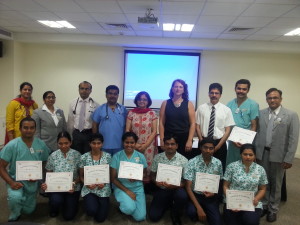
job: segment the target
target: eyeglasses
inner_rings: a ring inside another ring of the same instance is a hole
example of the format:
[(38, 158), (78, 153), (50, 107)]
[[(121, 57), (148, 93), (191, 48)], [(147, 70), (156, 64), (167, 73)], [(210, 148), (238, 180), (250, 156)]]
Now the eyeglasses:
[(138, 99), (138, 101), (141, 101), (148, 102), (148, 99)]
[(46, 99), (56, 99), (56, 97), (54, 96), (47, 96)]

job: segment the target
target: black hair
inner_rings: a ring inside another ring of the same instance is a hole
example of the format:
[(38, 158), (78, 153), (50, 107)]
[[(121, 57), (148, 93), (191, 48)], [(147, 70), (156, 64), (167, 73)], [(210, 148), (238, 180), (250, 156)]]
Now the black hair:
[(20, 91), (26, 86), (30, 86), (31, 90), (33, 90), (33, 87), (31, 83), (27, 82), (22, 82), (24, 83), (21, 83), (20, 87)]
[(106, 87), (106, 94), (107, 94), (109, 90), (117, 90), (119, 95), (119, 88), (115, 85), (110, 85)]
[(237, 88), (238, 84), (246, 84), (248, 86), (248, 90), (250, 90), (251, 84), (249, 80), (245, 79), (241, 79), (237, 81), (235, 85), (235, 88)]
[(36, 121), (32, 118), (30, 116), (26, 116), (28, 117), (23, 118), (20, 122), (19, 128), (21, 129), (24, 122), (34, 122), (34, 124), (36, 129)]
[(152, 101), (150, 96), (147, 92), (143, 91), (142, 91), (140, 92), (139, 92), (136, 96), (134, 100), (135, 105), (138, 106), (137, 101), (138, 103), (138, 101), (142, 95), (145, 95), (148, 101), (147, 108), (148, 108), (152, 105)]
[(89, 84), (90, 86), (91, 91), (92, 89), (92, 84), (91, 83), (87, 81), (84, 81), (80, 83), (78, 87), (79, 89), (80, 87), (80, 85), (83, 84)]
[(48, 95), (49, 94), (53, 94), (55, 96), (54, 92), (52, 91), (46, 91), (43, 95), (43, 100), (45, 100)]
[(178, 82), (183, 85), (184, 89), (184, 93), (182, 94), (182, 98), (185, 100), (189, 100), (188, 86), (184, 80), (180, 79), (177, 79), (173, 81), (172, 84), (169, 94), (169, 97), (172, 99), (174, 95), (173, 91), (172, 90), (172, 89), (174, 86), (176, 82)]
[(199, 144), (200, 148), (204, 145), (204, 144), (209, 143), (213, 144), (214, 148), (216, 145), (216, 141), (212, 138), (206, 137), (202, 139)]
[(100, 133), (94, 133), (89, 136), (89, 141), (90, 143), (96, 140), (100, 140), (103, 144), (104, 140), (103, 135)]
[(217, 83), (214, 83), (210, 84), (209, 88), (209, 92), (213, 89), (218, 89), (220, 93), (221, 94), (222, 94), (223, 88), (221, 84)]
[(243, 144), (240, 148), (240, 154), (242, 154), (244, 150), (249, 149), (253, 151), (254, 155), (256, 155), (256, 147), (252, 144), (246, 143), (248, 144)]
[(178, 137), (176, 135), (172, 134), (169, 134), (163, 137), (165, 138), (163, 140), (164, 142), (168, 140), (173, 139), (175, 140), (176, 144), (178, 144)]
[(279, 93), (280, 97), (282, 97), (282, 91), (276, 88), (269, 88), (271, 89), (267, 90), (266, 94), (266, 98), (270, 93), (275, 91)]
[(72, 141), (71, 136), (67, 131), (63, 131), (59, 133), (57, 137), (57, 142), (58, 142), (60, 138), (67, 138), (71, 143)]
[(133, 132), (125, 132), (122, 136), (122, 142), (123, 142), (129, 137), (133, 137), (136, 143), (138, 140), (138, 136)]

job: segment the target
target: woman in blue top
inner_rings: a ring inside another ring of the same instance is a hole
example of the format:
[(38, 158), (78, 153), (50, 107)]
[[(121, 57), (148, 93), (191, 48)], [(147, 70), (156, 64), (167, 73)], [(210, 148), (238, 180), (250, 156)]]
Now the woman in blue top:
[(112, 160), (111, 167), (111, 181), (114, 185), (114, 194), (116, 199), (120, 204), (119, 208), (124, 214), (131, 215), (136, 221), (140, 221), (145, 220), (146, 216), (146, 205), (144, 189), (142, 181), (138, 180), (118, 178), (118, 174), (121, 161), (129, 162), (133, 163), (142, 164), (144, 169), (144, 175), (146, 166), (147, 168), (147, 163), (145, 158), (143, 154), (135, 150), (134, 149), (137, 142), (138, 138), (136, 134), (132, 132), (126, 132), (122, 137), (124, 149), (114, 155)]
[(243, 144), (240, 149), (241, 156), (241, 160), (232, 163), (227, 166), (224, 178), (223, 188), (225, 195), (227, 190), (252, 191), (254, 192), (253, 204), (255, 208), (255, 212), (249, 211), (243, 211), (226, 209), (224, 208), (224, 215), (226, 224), (231, 225), (258, 225), (260, 218), (262, 210), (262, 204), (261, 200), (264, 196), (266, 192), (267, 178), (266, 173), (263, 167), (255, 163), (255, 158), (256, 150), (254, 145), (250, 144)]
[[(94, 217), (95, 221), (100, 222), (104, 222), (108, 216), (109, 208), (109, 197), (111, 193), (110, 183), (102, 183), (99, 184), (84, 185), (81, 191), (81, 196), (83, 197), (85, 208), (87, 215)], [(93, 166), (103, 164), (111, 164), (111, 154), (102, 151), (103, 141), (103, 137), (101, 133), (91, 134), (89, 144), (90, 142), (91, 151), (86, 153), (81, 156), (80, 167), (80, 177), (83, 184), (84, 182), (84, 166)]]
[[(81, 187), (79, 175), (79, 166), (81, 154), (77, 151), (70, 148), (71, 144), (71, 137), (69, 133), (65, 131), (58, 133), (57, 141), (59, 149), (53, 152), (49, 157), (45, 168), (47, 172), (73, 172), (73, 188), (68, 192), (54, 192), (50, 193), (49, 198), (50, 213), (50, 217), (56, 217), (58, 214), (60, 209), (62, 209), (63, 218), (66, 220), (72, 220), (76, 215), (78, 208), (78, 204), (80, 195), (80, 191)], [(43, 183), (41, 186), (43, 190), (47, 190), (47, 184)]]

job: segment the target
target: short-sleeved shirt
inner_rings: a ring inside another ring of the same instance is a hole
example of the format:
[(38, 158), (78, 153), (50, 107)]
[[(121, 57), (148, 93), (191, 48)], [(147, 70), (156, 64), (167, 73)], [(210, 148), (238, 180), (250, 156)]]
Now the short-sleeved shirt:
[[(134, 151), (131, 157), (132, 158), (128, 158), (125, 152), (125, 150), (123, 150), (113, 155), (111, 166), (111, 167), (117, 170), (117, 174), (118, 173), (120, 165), (121, 160), (122, 161), (134, 163), (142, 164), (145, 169), (147, 167), (147, 163), (145, 158), (143, 154), (135, 150)], [(132, 191), (137, 191), (135, 192), (143, 191), (143, 182), (141, 181), (130, 182), (128, 179), (118, 178), (121, 183)]]
[[(8, 173), (12, 179), (15, 179), (16, 175), (16, 161), (46, 161), (48, 158), (50, 151), (50, 149), (46, 146), (45, 142), (41, 140), (38, 138), (34, 138), (33, 143), (32, 141), (31, 151), (28, 147), (23, 141), (21, 137), (19, 137), (12, 140), (2, 149), (0, 158), (9, 163), (8, 172)], [(38, 186), (38, 182), (21, 181), (28, 192), (34, 192), (37, 190)]]
[(126, 122), (127, 112), (126, 108), (122, 105), (118, 104), (117, 105), (116, 109), (114, 111), (105, 103), (98, 107), (95, 111), (92, 117), (93, 121), (95, 121), (98, 125), (99, 123), (99, 131), (103, 136), (105, 141), (103, 144), (103, 149), (121, 149), (122, 147), (122, 136), (125, 130), (125, 126)]
[[(248, 173), (246, 173), (245, 169), (245, 165), (243, 164), (241, 160), (239, 160), (228, 165), (225, 172), (224, 176), (224, 180), (228, 181), (230, 184), (230, 189), (233, 190), (248, 191), (252, 191), (256, 194), (258, 190), (258, 186), (268, 184), (267, 176), (265, 171), (263, 167), (253, 162), (250, 167)], [(259, 204), (255, 207), (258, 208), (262, 208), (262, 204), (260, 201)]]
[[(88, 152), (81, 156), (80, 164), (80, 168), (84, 168), (84, 166), (91, 166), (105, 164), (110, 164), (111, 162), (111, 156), (109, 153), (103, 152), (102, 151), (102, 156), (100, 160), (96, 161), (92, 159), (91, 152)], [(105, 184), (103, 188), (102, 189), (98, 189), (98, 188), (92, 190), (87, 187), (84, 185), (81, 191), (81, 196), (83, 197), (88, 194), (91, 193), (92, 193), (100, 197), (109, 197), (111, 193), (111, 191), (110, 184)]]
[(157, 172), (158, 164), (161, 163), (169, 165), (177, 166), (185, 168), (188, 162), (187, 158), (180, 154), (181, 153), (176, 152), (172, 159), (170, 161), (167, 157), (165, 153), (166, 152), (162, 152), (154, 157), (151, 168), (152, 173), (153, 172)]
[(232, 113), (236, 126), (246, 129), (251, 129), (251, 120), (255, 120), (259, 115), (259, 106), (256, 102), (251, 99), (247, 98), (238, 108), (237, 101), (237, 99), (234, 99), (227, 104), (227, 106), (231, 109)]
[[(65, 159), (64, 155), (60, 149), (59, 149), (55, 151), (49, 156), (45, 169), (49, 171), (56, 172), (73, 172), (73, 180), (76, 180), (79, 176), (79, 166), (81, 155), (78, 151), (71, 149), (66, 153), (66, 157)], [(79, 191), (81, 187), (82, 186), (78, 183), (77, 183), (74, 188), (75, 191)]]
[(218, 159), (214, 157), (211, 158), (211, 161), (207, 166), (203, 159), (202, 155), (198, 155), (189, 161), (184, 173), (183, 177), (187, 180), (192, 181), (192, 188), (195, 193), (202, 194), (201, 192), (197, 191), (194, 190), (195, 182), (196, 178), (196, 174), (197, 172), (210, 174), (219, 175), (220, 175), (220, 179), (222, 179), (223, 174), (221, 161)]
[[(225, 133), (225, 128), (227, 127), (234, 126), (235, 124), (231, 110), (225, 105), (219, 102), (218, 103), (214, 105), (215, 109), (215, 121), (213, 138), (216, 139), (221, 139)], [(203, 137), (207, 137), (210, 119), (212, 108), (213, 105), (210, 103), (206, 103), (199, 106), (196, 112), (196, 123), (200, 126)]]

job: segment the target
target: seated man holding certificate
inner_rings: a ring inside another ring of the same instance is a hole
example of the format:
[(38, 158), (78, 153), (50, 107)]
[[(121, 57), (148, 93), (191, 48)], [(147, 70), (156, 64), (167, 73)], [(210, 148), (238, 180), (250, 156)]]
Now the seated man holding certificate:
[(179, 215), (183, 210), (187, 202), (188, 198), (187, 194), (184, 187), (185, 183), (182, 179), (183, 168), (187, 165), (188, 161), (184, 156), (177, 152), (178, 144), (178, 140), (176, 136), (170, 135), (165, 135), (164, 140), (165, 151), (155, 156), (151, 168), (151, 176), (152, 180), (159, 188), (154, 194), (154, 196), (150, 206), (149, 215), (150, 220), (154, 222), (158, 221), (162, 218), (164, 213), (167, 209), (171, 207), (171, 217), (173, 225), (180, 225), (181, 223)]
[[(38, 184), (37, 179), (31, 179), (32, 175), (36, 175), (42, 179), (42, 167), (39, 167), (39, 170), (35, 170), (36, 167), (34, 163), (40, 161), (46, 161), (49, 155), (50, 150), (43, 141), (37, 138), (34, 138), (36, 127), (35, 121), (31, 117), (26, 117), (20, 121), (20, 127), (21, 137), (12, 140), (2, 149), (0, 159), (0, 175), (7, 184), (8, 204), (10, 211), (10, 215), (8, 221), (11, 222), (19, 220), (22, 213), (29, 214), (35, 210), (36, 204), (36, 196), (38, 188)], [(25, 170), (21, 168), (17, 168), (17, 161), (22, 162), (29, 162), (26, 166), (26, 171), (30, 170), (30, 172), (26, 178)], [(18, 176), (22, 177), (21, 180), (16, 179)], [(7, 165), (9, 169), (7, 170)]]
[(59, 133), (57, 139), (59, 149), (53, 152), (49, 157), (46, 166), (47, 173), (46, 176), (46, 182), (41, 185), (42, 189), (50, 193), (49, 195), (50, 217), (54, 217), (58, 216), (60, 208), (62, 210), (63, 218), (68, 221), (74, 219), (77, 213), (78, 209), (78, 203), (80, 195), (80, 191), (81, 187), (79, 173), (79, 166), (81, 155), (79, 151), (70, 148), (72, 143), (70, 134), (65, 131)]
[(221, 217), (219, 209), (218, 193), (220, 178), (221, 180), (223, 174), (221, 161), (213, 156), (215, 148), (215, 141), (210, 138), (203, 138), (199, 144), (200, 146), (201, 154), (195, 157), (189, 161), (183, 176), (186, 181), (186, 190), (190, 200), (187, 205), (187, 214), (193, 222), (198, 220), (203, 221), (207, 220), (210, 225), (222, 225)]
[(85, 210), (88, 216), (92, 216), (96, 222), (104, 222), (108, 216), (109, 208), (109, 197), (111, 193), (110, 183), (109, 176), (109, 165), (111, 162), (111, 154), (102, 151), (103, 141), (103, 136), (99, 133), (95, 134), (91, 134), (89, 142), (90, 143), (91, 151), (86, 153), (81, 156), (80, 167), (80, 175), (81, 181), (84, 185), (81, 191), (81, 195), (84, 201)]
[[(263, 167), (254, 162), (255, 160), (256, 150), (254, 145), (250, 144), (245, 144), (240, 147), (241, 160), (232, 163), (227, 166), (224, 178), (223, 190), (226, 197), (227, 206), (224, 210), (225, 222), (229, 225), (258, 225), (262, 211), (262, 202), (260, 201), (264, 196), (266, 192), (266, 186), (268, 182), (267, 178), (266, 173)], [(240, 191), (240, 192), (232, 194), (229, 197), (228, 191), (230, 190)], [(252, 194), (251, 198), (247, 198), (247, 194)]]
[(146, 172), (147, 164), (146, 160), (143, 154), (135, 150), (135, 146), (137, 142), (138, 138), (136, 134), (132, 132), (126, 132), (122, 137), (123, 142), (124, 150), (118, 152), (113, 156), (111, 166), (111, 181), (114, 185), (114, 194), (116, 199), (120, 204), (119, 209), (120, 207), (121, 212), (127, 215), (131, 215), (136, 221), (142, 221), (146, 219), (146, 203), (143, 182), (143, 174)]

